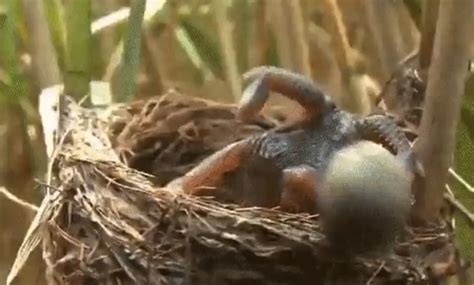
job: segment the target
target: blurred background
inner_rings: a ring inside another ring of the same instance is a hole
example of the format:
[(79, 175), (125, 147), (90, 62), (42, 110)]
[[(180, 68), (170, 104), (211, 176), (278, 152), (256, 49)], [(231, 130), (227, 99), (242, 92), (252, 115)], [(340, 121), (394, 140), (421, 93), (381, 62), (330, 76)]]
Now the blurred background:
[[(236, 102), (240, 97), (242, 86), (241, 74), (252, 67), (265, 64), (281, 66), (311, 77), (325, 88), (342, 108), (355, 112), (366, 114), (370, 112), (378, 95), (403, 61), (408, 57), (414, 58), (422, 71), (429, 66), (437, 16), (439, 0), (389, 0), (385, 1), (319, 0), (141, 0), (134, 1), (118, 0), (0, 0), (0, 184), (22, 199), (38, 205), (41, 198), (35, 179), (42, 180), (47, 164), (38, 111), (38, 96), (43, 88), (64, 82), (67, 93), (79, 99), (90, 92), (91, 103), (102, 104), (121, 102), (158, 95), (170, 88), (177, 88), (186, 94), (226, 102)], [(34, 214), (33, 210), (18, 206), (0, 195), (0, 280), (5, 280), (19, 245)], [(474, 183), (474, 76), (471, 70), (461, 114), (455, 157), (455, 169), (467, 182)], [(470, 260), (474, 262), (474, 231), (467, 220), (460, 216), (456, 223), (459, 246)], [(38, 252), (18, 279), (17, 284), (42, 284), (43, 267)], [(474, 195), (461, 186), (454, 183), (457, 198), (474, 211)], [(290, 110), (297, 107), (280, 96), (271, 102)], [(130, 16), (131, 9), (139, 12), (137, 17)], [(138, 32), (126, 34), (127, 28)], [(474, 59), (474, 45), (471, 54)]]

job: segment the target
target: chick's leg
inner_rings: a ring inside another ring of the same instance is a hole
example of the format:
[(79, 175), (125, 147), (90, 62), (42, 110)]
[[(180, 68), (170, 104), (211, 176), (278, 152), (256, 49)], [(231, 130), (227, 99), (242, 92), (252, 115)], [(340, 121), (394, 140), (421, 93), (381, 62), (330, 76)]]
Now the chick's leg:
[(372, 115), (361, 120), (358, 126), (359, 130), (362, 135), (362, 138), (380, 144), (388, 149), (402, 161), (407, 168), (407, 170), (416, 175), (423, 177), (424, 175), (424, 168), (414, 152), (408, 139), (399, 127), (395, 123), (394, 121), (387, 117), (380, 115)]
[(329, 108), (335, 107), (330, 97), (325, 94), (323, 90), (310, 79), (300, 74), (281, 68), (269, 66), (263, 66), (252, 69), (244, 74), (244, 80), (250, 83), (245, 89), (239, 104), (239, 117), (243, 120), (250, 120), (262, 109), (268, 99), (270, 91), (274, 91), (299, 103), (306, 111), (306, 116), (312, 118), (324, 112)]
[(242, 160), (248, 157), (251, 153), (252, 146), (248, 141), (244, 140), (229, 145), (205, 159), (198, 165), (190, 171), (184, 176), (173, 181), (168, 185), (172, 188), (180, 188), (184, 193), (194, 195), (212, 195), (212, 193), (215, 189), (222, 181), (224, 174), (238, 168)]
[(280, 205), (281, 209), (284, 211), (296, 213), (303, 212), (310, 213), (314, 213), (318, 210), (316, 206), (317, 200), (317, 192), (319, 180), (317, 171), (310, 166), (304, 165), (288, 168), (283, 171), (283, 188)]

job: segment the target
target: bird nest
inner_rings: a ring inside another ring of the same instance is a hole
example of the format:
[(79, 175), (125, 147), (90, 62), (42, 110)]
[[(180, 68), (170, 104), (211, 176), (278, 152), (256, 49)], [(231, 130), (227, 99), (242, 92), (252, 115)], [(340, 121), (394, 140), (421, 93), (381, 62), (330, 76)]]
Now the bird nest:
[(283, 213), (277, 209), (247, 208), (217, 202), (209, 198), (197, 197), (173, 193), (163, 185), (185, 173), (205, 157), (235, 140), (273, 128), (280, 123), (265, 115), (250, 123), (242, 123), (235, 119), (235, 107), (187, 97), (172, 91), (160, 97), (99, 110), (83, 108), (69, 98), (48, 90), (41, 97), (41, 112), (47, 148), (50, 161), (44, 199), (19, 251), (9, 281), (16, 275), (34, 248), (40, 244), (47, 270), (46, 275), (49, 284), (424, 284), (442, 279), (452, 274), (456, 256), (450, 228), (446, 225), (420, 228), (409, 227), (394, 253), (380, 260), (357, 258), (350, 260), (339, 260), (327, 251), (317, 215)]

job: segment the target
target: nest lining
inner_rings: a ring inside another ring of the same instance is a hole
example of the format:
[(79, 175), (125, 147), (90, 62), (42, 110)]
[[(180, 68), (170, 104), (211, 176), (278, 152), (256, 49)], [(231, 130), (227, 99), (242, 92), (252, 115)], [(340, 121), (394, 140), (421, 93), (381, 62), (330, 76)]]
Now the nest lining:
[[(220, 203), (211, 199), (175, 194), (163, 185), (172, 178), (183, 174), (208, 154), (235, 140), (274, 127), (276, 122), (263, 117), (250, 125), (236, 122), (233, 107), (190, 98), (172, 92), (157, 100), (138, 103), (113, 109), (113, 113), (84, 109), (67, 97), (61, 96), (58, 128), (56, 132), (56, 151), (51, 158), (52, 164), (47, 192), (32, 228), (44, 231), (29, 231), (20, 252), (14, 267), (18, 269), (34, 243), (41, 241), (50, 284), (428, 284), (452, 274), (454, 249), (451, 230), (447, 227), (410, 228), (394, 253), (383, 260), (357, 259), (349, 261), (339, 260), (330, 254), (324, 244), (324, 235), (319, 226), (317, 216), (284, 213), (274, 209), (244, 208), (234, 205)], [(203, 131), (211, 121), (221, 124), (220, 130), (232, 130), (233, 136), (219, 136)], [(190, 136), (182, 128), (187, 125), (198, 135)], [(173, 158), (170, 153), (180, 156), (188, 155), (188, 159)], [(217, 142), (211, 143), (210, 137), (221, 137)], [(165, 176), (156, 175), (164, 169), (168, 171)], [(184, 110), (176, 117), (176, 108)]]

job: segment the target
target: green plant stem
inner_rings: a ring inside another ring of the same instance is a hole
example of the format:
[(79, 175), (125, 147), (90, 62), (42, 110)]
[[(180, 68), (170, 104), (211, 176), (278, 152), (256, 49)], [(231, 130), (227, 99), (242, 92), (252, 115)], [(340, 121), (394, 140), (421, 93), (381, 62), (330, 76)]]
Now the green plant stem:
[(136, 86), (135, 79), (138, 71), (140, 60), (141, 32), (146, 3), (146, 0), (133, 0), (131, 6), (129, 21), (126, 31), (124, 43), (124, 49), (119, 69), (119, 73), (118, 80), (119, 78), (118, 101), (123, 102), (127, 101), (131, 98), (135, 91)]
[(51, 35), (51, 40), (56, 52), (57, 62), (61, 70), (64, 70), (65, 58), (66, 33), (65, 29), (66, 25), (64, 21), (64, 9), (59, 0), (43, 0), (44, 13), (46, 17), (48, 23), (49, 31)]
[(41, 89), (60, 82), (60, 72), (58, 66), (54, 48), (52, 44), (50, 35), (46, 19), (44, 15), (44, 8), (40, 1), (34, 0), (22, 0), (23, 10), (26, 16), (26, 21), (29, 37), (29, 43), (28, 47), (32, 57), (32, 63), (35, 77), (37, 84)]
[(67, 0), (65, 4), (66, 40), (66, 56), (64, 81), (65, 89), (65, 93), (74, 97), (77, 99), (81, 99), (90, 92), (90, 82), (91, 62), (91, 31), (90, 27), (91, 21), (91, 0)]

